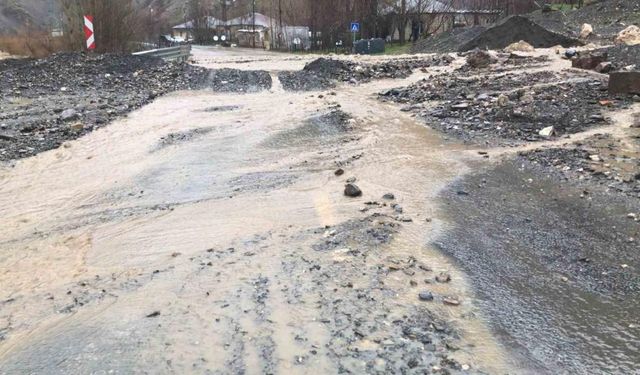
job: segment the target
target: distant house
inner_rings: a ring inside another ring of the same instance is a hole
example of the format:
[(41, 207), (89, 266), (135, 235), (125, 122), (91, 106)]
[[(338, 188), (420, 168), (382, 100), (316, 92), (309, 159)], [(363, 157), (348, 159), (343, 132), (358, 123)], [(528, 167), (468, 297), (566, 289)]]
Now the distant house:
[[(306, 49), (310, 48), (309, 34), (309, 28), (305, 26), (294, 26), (282, 25), (282, 31), (280, 28), (280, 24), (274, 19), (260, 13), (249, 13), (247, 14), (230, 20), (226, 22), (212, 17), (207, 17), (207, 28), (211, 30), (212, 37), (217, 36), (225, 35), (230, 42), (236, 43), (240, 46), (245, 47), (270, 48), (275, 47), (291, 49)], [(193, 40), (194, 30), (194, 21), (189, 21), (173, 27), (173, 36), (187, 40)]]
[[(474, 26), (491, 24), (497, 21), (501, 17), (503, 10), (487, 9), (469, 9), (456, 7), (455, 2), (448, 2), (446, 3), (435, 0), (431, 0), (421, 10), (408, 14), (408, 21), (405, 27), (405, 34), (408, 40), (415, 40), (420, 37), (426, 35), (432, 35), (448, 31), (456, 27)], [(399, 26), (394, 24), (391, 38), (394, 40), (399, 40)]]
[[(195, 22), (193, 20), (174, 26), (172, 29), (172, 37), (182, 39), (186, 41), (190, 41), (194, 39), (195, 26)], [(218, 32), (220, 29), (224, 29), (225, 22), (223, 21), (211, 16), (209, 16), (201, 23), (200, 27), (210, 30), (214, 31), (214, 34)]]

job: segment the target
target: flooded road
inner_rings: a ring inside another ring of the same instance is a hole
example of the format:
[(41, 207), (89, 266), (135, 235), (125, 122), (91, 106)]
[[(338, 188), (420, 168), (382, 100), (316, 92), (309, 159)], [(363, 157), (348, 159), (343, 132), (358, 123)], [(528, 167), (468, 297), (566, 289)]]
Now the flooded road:
[[(59, 148), (3, 167), (1, 174), (0, 373), (285, 373), (388, 372), (442, 369), (502, 371), (505, 357), (476, 313), (465, 279), (446, 258), (427, 245), (442, 225), (433, 215), (435, 195), (447, 182), (466, 171), (463, 153), (392, 106), (377, 102), (375, 93), (400, 81), (380, 81), (367, 86), (341, 87), (331, 95), (285, 93), (275, 86), (269, 93), (226, 95), (207, 92), (179, 92), (160, 99), (123, 119)], [(420, 301), (417, 294), (426, 287), (437, 296), (457, 296), (463, 305), (453, 307)], [(364, 193), (363, 198), (348, 198), (343, 195), (345, 181), (353, 176)], [(439, 272), (450, 272), (452, 283), (427, 285)], [(385, 193), (395, 194), (396, 209), (382, 200)], [(346, 172), (338, 178), (333, 172), (340, 167)]]
[[(564, 191), (523, 166), (502, 162), (531, 147), (487, 149), (464, 145), (430, 129), (399, 106), (377, 100), (377, 93), (453, 69), (439, 66), (416, 72), (407, 79), (381, 80), (319, 92), (295, 93), (284, 91), (277, 78), (278, 71), (299, 69), (315, 57), (283, 55), (265, 52), (225, 54), (216, 49), (194, 49), (197, 63), (208, 68), (265, 69), (273, 79), (271, 90), (247, 94), (218, 94), (207, 91), (177, 92), (158, 99), (124, 118), (53, 150), (0, 166), (0, 374), (197, 373), (201, 374), (396, 373), (485, 373), (494, 374), (581, 373), (634, 373), (638, 368), (638, 306), (632, 291), (601, 284), (575, 266), (575, 259), (592, 259), (620, 269), (616, 256), (607, 254), (607, 245), (622, 240), (598, 221), (601, 214), (622, 216), (628, 201), (585, 201), (575, 197), (579, 190)], [(348, 198), (343, 193), (348, 180), (364, 191), (362, 197)], [(568, 242), (564, 236), (580, 217), (580, 238)], [(630, 249), (624, 262), (631, 271), (640, 266)], [(635, 223), (621, 220), (616, 227), (636, 231)], [(636, 285), (633, 272), (625, 285)]]

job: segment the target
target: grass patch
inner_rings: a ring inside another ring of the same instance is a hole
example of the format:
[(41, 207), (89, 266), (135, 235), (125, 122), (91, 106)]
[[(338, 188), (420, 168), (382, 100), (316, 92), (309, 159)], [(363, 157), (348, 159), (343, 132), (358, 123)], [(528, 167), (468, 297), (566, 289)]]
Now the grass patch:
[(406, 43), (402, 44), (398, 43), (393, 43), (395, 44), (386, 44), (385, 46), (385, 50), (384, 54), (387, 55), (392, 55), (405, 54), (409, 53), (411, 45), (411, 43)]

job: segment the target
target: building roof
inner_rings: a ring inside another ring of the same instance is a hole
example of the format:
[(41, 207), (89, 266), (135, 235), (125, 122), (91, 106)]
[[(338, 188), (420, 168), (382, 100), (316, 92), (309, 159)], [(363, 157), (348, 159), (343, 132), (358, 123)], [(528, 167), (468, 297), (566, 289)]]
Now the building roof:
[[(219, 26), (224, 26), (225, 22), (214, 17), (208, 15), (207, 19), (207, 23), (209, 28), (213, 28)], [(173, 29), (192, 29), (194, 26), (194, 21), (192, 20), (175, 26), (174, 25)]]
[[(254, 24), (253, 17), (253, 13), (250, 12), (243, 16), (232, 19), (227, 22), (227, 26), (241, 26), (252, 25)], [(263, 14), (255, 12), (255, 25), (266, 28), (270, 27), (277, 24), (277, 22), (269, 17)]]

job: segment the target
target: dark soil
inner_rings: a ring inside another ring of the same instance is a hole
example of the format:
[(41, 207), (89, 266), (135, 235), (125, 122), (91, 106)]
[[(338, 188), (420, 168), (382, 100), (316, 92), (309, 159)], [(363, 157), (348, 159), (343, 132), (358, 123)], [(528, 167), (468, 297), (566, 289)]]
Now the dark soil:
[(225, 92), (244, 93), (257, 92), (270, 89), (272, 85), (272, 79), (269, 73), (265, 71), (250, 71), (225, 68), (210, 71), (207, 79), (205, 85), (217, 92)]
[[(614, 108), (625, 107), (631, 98), (611, 98), (607, 91), (607, 81), (577, 76), (563, 82), (558, 82), (560, 78), (557, 73), (543, 72), (533, 73), (509, 73), (502, 75), (488, 75), (470, 78), (457, 73), (431, 77), (406, 88), (394, 89), (381, 93), (381, 99), (411, 104), (403, 110), (416, 112), (424, 118), (428, 125), (466, 141), (491, 143), (505, 141), (536, 141), (547, 139), (537, 133), (544, 128), (553, 126), (557, 136), (580, 132), (591, 127), (607, 124), (606, 110), (610, 107), (605, 107), (601, 103), (608, 103)], [(541, 85), (536, 88), (530, 85)]]
[(612, 195), (596, 183), (585, 194), (585, 188), (548, 174), (526, 160), (519, 159), (464, 178), (448, 188), (443, 194), (442, 211), (452, 226), (434, 244), (454, 258), (470, 278), (480, 305), (495, 331), (522, 367), (522, 373), (556, 374), (559, 369), (571, 373), (634, 373), (639, 359), (640, 328), (636, 325), (640, 286), (640, 255), (637, 242), (640, 237), (640, 224), (628, 218), (628, 212), (640, 212), (640, 201), (623, 195)]
[(448, 32), (440, 33), (418, 41), (412, 46), (411, 51), (413, 53), (442, 53), (457, 52), (460, 50), (460, 46), (465, 45), (486, 30), (486, 26), (474, 26), (472, 27), (456, 28)]
[(348, 82), (354, 84), (368, 82), (375, 79), (396, 78), (407, 78), (415, 69), (436, 66), (448, 65), (452, 60), (449, 56), (437, 56), (424, 58), (400, 59), (374, 64), (362, 64), (348, 61), (320, 58), (309, 63), (300, 72), (280, 72), (279, 78), (284, 88), (291, 91), (302, 91), (321, 90), (334, 87), (337, 82)]

